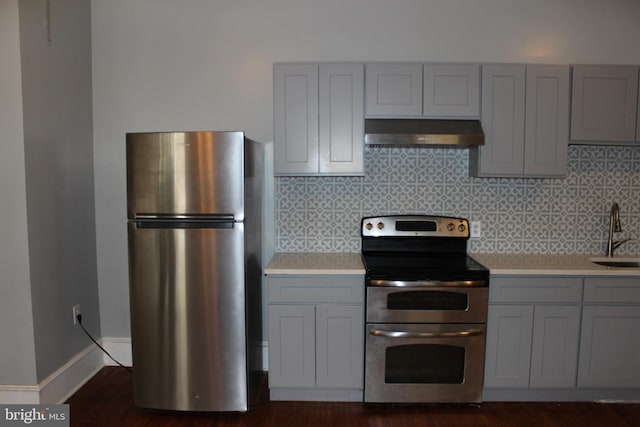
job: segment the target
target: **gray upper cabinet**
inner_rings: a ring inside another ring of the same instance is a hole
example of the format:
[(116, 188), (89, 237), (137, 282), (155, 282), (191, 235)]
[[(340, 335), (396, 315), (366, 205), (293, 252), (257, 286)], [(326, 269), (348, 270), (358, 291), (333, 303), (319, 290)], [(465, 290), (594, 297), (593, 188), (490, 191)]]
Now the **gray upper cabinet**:
[(364, 175), (363, 155), (364, 151), (364, 66), (360, 64), (293, 64), (274, 64), (274, 173), (278, 175)]
[(274, 69), (274, 169), (276, 174), (310, 174), (318, 172), (319, 135), (318, 130), (318, 64), (275, 64)]
[(365, 113), (367, 117), (397, 117), (401, 118), (422, 117), (455, 118), (479, 118), (480, 98), (480, 65), (476, 64), (416, 63), (376, 63), (366, 65)]
[(569, 124), (570, 70), (568, 66), (544, 65), (528, 65), (526, 71), (525, 135), (524, 176), (567, 176), (567, 156), (569, 136)]
[(364, 107), (363, 103), (364, 95), (364, 66), (360, 64), (320, 64), (319, 69), (319, 168), (320, 174), (343, 175), (364, 175)]
[(482, 113), (481, 120), (485, 135), (485, 145), (471, 151), (470, 164), (472, 168), (471, 173), (476, 176), (521, 176), (524, 172), (524, 129), (525, 87), (526, 67), (522, 65), (513, 65), (494, 64), (482, 66)]
[(434, 117), (459, 117), (478, 118), (480, 114), (480, 65), (476, 64), (424, 64), (423, 75), (423, 116)]
[(481, 120), (485, 134), (485, 145), (471, 151), (470, 159), (471, 175), (485, 177), (554, 177), (565, 176), (567, 172), (567, 156), (569, 117), (569, 67), (560, 65), (538, 65), (492, 64), (482, 66), (482, 111)]
[(366, 64), (365, 116), (393, 116), (416, 117), (422, 115), (422, 64), (392, 63), (382, 63), (378, 64)]
[(609, 144), (630, 143), (640, 140), (638, 129), (638, 121), (639, 113), (637, 104), (638, 100), (638, 66), (587, 65), (574, 65), (572, 71), (571, 140), (576, 142)]

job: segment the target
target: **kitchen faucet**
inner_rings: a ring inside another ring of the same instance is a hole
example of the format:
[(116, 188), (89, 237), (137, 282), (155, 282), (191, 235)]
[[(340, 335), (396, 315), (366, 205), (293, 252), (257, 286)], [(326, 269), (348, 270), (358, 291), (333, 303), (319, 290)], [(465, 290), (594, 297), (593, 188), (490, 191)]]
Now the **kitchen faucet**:
[(607, 257), (613, 257), (615, 249), (617, 249), (620, 245), (632, 239), (629, 238), (618, 241), (613, 241), (613, 233), (622, 231), (620, 218), (620, 214), (619, 205), (615, 202), (611, 206), (609, 221), (609, 230), (607, 252)]

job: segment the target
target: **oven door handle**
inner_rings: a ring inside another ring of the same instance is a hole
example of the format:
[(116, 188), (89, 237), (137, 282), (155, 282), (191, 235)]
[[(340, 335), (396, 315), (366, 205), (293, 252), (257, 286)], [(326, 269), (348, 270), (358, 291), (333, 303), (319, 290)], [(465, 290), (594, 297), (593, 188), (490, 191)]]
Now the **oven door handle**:
[(481, 287), (486, 286), (486, 280), (467, 280), (445, 281), (422, 280), (411, 281), (389, 280), (371, 280), (367, 283), (371, 286), (390, 287)]
[(391, 330), (371, 329), (369, 332), (370, 335), (379, 336), (389, 338), (464, 338), (474, 336), (483, 335), (483, 329), (471, 329), (453, 332), (419, 332), (395, 330)]

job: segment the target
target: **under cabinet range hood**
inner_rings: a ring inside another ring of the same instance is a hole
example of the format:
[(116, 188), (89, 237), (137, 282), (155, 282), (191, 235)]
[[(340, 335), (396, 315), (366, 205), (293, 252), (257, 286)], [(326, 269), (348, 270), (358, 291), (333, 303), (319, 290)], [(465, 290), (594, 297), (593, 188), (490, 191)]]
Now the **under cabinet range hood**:
[(460, 148), (484, 145), (484, 133), (479, 120), (414, 119), (365, 119), (365, 144), (371, 146), (381, 146), (392, 147), (407, 146), (420, 147), (439, 146), (460, 147)]

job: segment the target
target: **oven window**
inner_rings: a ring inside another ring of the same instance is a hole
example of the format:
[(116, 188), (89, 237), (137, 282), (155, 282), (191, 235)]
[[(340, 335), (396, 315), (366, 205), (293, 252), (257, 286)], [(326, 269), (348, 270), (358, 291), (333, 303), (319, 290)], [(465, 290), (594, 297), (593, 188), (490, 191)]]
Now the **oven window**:
[(462, 384), (464, 380), (465, 348), (458, 346), (431, 344), (413, 344), (387, 347), (385, 362), (385, 383), (446, 384)]
[(387, 297), (387, 308), (391, 310), (468, 310), (468, 294), (459, 292), (435, 291), (404, 291), (402, 292), (390, 293)]

